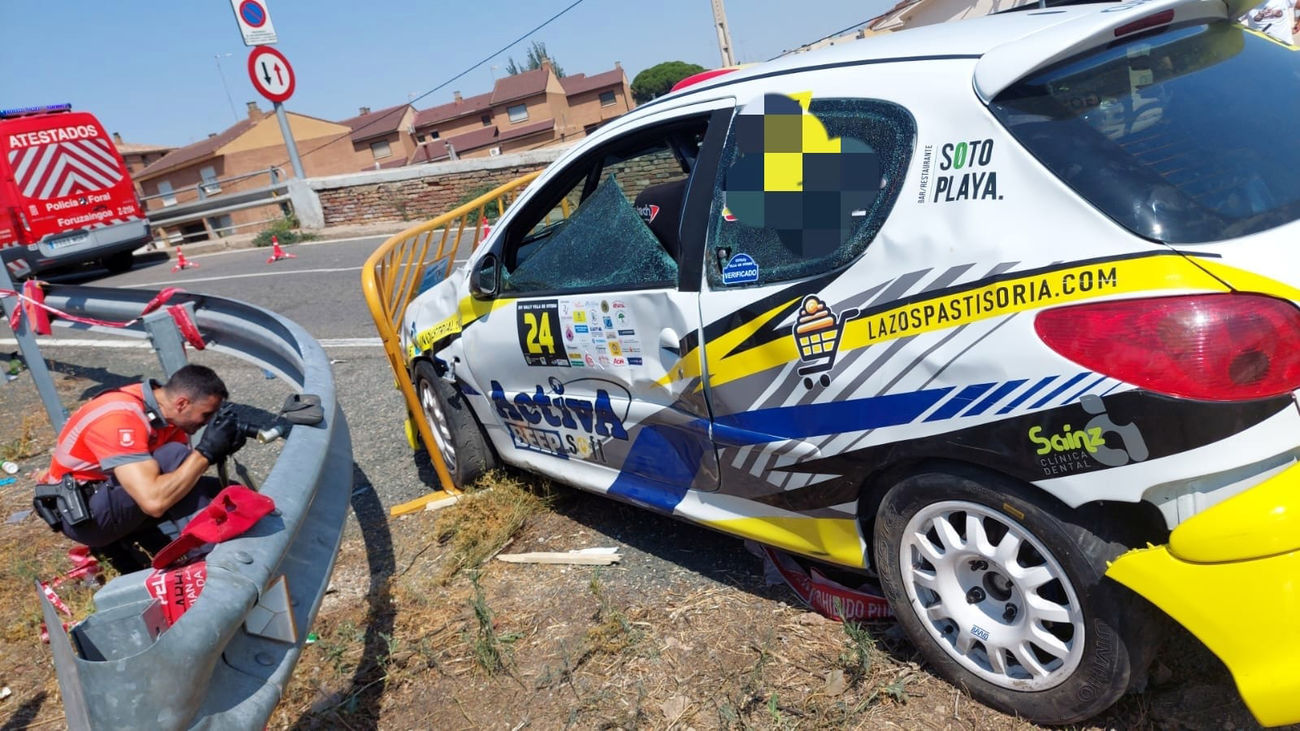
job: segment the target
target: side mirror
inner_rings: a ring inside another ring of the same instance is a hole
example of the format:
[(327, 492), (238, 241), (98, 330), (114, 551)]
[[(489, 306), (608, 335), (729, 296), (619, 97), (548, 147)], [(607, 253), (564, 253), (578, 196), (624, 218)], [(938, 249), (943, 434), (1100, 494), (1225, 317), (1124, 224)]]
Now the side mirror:
[(485, 300), (495, 298), (499, 287), (499, 264), (497, 256), (492, 253), (487, 253), (479, 262), (470, 275), (469, 289), (471, 294), (475, 299)]

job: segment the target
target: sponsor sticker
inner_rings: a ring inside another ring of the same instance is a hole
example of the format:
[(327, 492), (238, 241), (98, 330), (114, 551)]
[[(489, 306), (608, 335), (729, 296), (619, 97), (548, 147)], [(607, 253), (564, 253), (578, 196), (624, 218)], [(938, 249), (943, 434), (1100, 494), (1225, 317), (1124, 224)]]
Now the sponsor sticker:
[(516, 308), (518, 333), (521, 352), (528, 366), (570, 367), (570, 362), (567, 351), (559, 340), (563, 333), (557, 300), (543, 300), (539, 301), (520, 301)]
[(722, 283), (729, 286), (739, 284), (752, 283), (758, 281), (760, 271), (758, 265), (750, 255), (743, 253), (737, 253), (731, 257), (722, 270)]

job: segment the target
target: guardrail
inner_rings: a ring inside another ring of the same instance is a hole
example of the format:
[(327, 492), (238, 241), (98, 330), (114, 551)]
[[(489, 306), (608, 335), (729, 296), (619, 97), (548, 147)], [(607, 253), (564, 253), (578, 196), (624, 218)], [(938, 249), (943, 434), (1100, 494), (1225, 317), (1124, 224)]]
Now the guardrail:
[(390, 237), (369, 257), (362, 270), (362, 284), (365, 297), (399, 388), (406, 402), (409, 417), (426, 449), (444, 490), (454, 495), (459, 492), (450, 477), (423, 412), (409, 374), (399, 335), (406, 307), (419, 292), (427, 273), (444, 280), (451, 272), (468, 228), (469, 254), (478, 246), (483, 232), (480, 224), (494, 205), (498, 218), (525, 186), (541, 174), (541, 170), (520, 177), (442, 215)]
[(239, 191), (201, 199), (193, 202), (168, 206), (146, 212), (149, 222), (155, 230), (159, 239), (171, 241), (177, 236), (184, 242), (186, 234), (165, 234), (167, 228), (177, 228), (184, 224), (202, 222), (204, 226), (203, 236), (209, 236), (221, 231), (233, 230), (239, 226), (221, 227), (212, 227), (207, 218), (246, 209), (276, 204), (281, 204), (281, 214), (287, 216), (292, 210), (288, 182), (281, 182), (245, 191)]
[[(191, 608), (169, 629), (152, 620), (158, 608), (145, 586), (148, 570), (117, 577), (95, 594), (95, 613), (70, 631), (83, 653), (78, 656), (48, 601), (41, 597), (69, 728), (261, 728), (278, 702), (300, 654), (306, 632), (318, 610), (336, 558), (351, 492), (353, 471), (350, 434), (336, 395), (332, 372), (322, 347), (299, 325), (266, 310), (240, 302), (205, 295), (176, 294), (169, 303), (191, 303), (208, 348), (244, 359), (272, 372), (302, 392), (320, 395), (325, 418), (318, 426), (294, 426), (260, 491), (274, 500), (277, 509), (242, 536), (217, 545), (207, 557), (207, 584)], [(48, 288), (44, 302), (61, 311), (101, 320), (126, 321), (136, 317), (156, 292), (56, 285)], [(266, 594), (268, 603), (284, 578), (297, 635), (293, 644), (250, 634), (245, 624)], [(115, 335), (149, 337), (143, 323), (124, 329), (89, 327), (55, 319), (53, 324)]]

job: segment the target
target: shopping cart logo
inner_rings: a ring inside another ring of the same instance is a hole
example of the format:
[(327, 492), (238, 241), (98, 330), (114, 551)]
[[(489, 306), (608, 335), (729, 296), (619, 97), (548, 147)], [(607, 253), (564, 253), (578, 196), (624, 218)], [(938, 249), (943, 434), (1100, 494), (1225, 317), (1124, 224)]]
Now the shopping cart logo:
[[(798, 374), (804, 377), (803, 381), (806, 388), (811, 389), (816, 382), (824, 388), (830, 385), (830, 371), (834, 364), (845, 323), (859, 316), (860, 312), (856, 308), (845, 310), (837, 316), (825, 302), (815, 295), (806, 295), (800, 307), (798, 317), (792, 328), (792, 334), (795, 340), (802, 365), (798, 369)], [(813, 374), (820, 374), (814, 381)]]

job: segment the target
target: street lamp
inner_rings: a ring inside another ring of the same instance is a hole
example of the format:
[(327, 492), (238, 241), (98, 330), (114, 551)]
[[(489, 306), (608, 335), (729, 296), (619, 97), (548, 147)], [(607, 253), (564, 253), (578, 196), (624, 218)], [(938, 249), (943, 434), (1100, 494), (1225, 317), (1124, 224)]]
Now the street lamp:
[(239, 117), (229, 90), (220, 61), (222, 57), (229, 57), (233, 55), (229, 52), (221, 54), (215, 54), (214, 56), (223, 88), (227, 97), (230, 108), (235, 122), (239, 123)]

